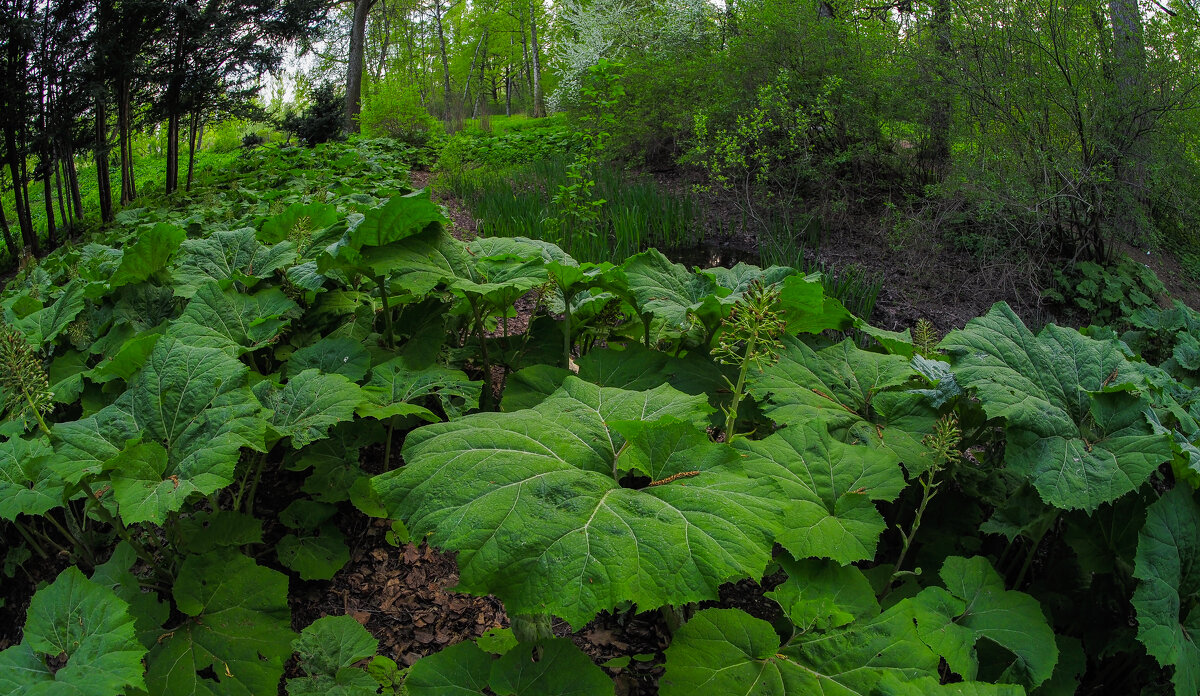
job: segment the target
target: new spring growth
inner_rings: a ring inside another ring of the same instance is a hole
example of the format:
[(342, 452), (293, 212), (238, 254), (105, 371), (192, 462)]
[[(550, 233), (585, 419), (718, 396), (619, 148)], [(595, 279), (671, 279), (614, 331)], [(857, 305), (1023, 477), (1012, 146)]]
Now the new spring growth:
[(10, 325), (5, 324), (0, 327), (0, 386), (4, 391), (4, 411), (10, 418), (23, 420), (29, 415), (40, 423), (44, 423), (42, 415), (51, 411), (53, 407), (47, 373), (23, 333)]
[(777, 309), (780, 292), (779, 287), (766, 288), (758, 281), (754, 281), (721, 324), (723, 329), (713, 354), (714, 359), (725, 364), (740, 365), (736, 384), (725, 378), (733, 394), (730, 406), (726, 408), (725, 441), (732, 442), (736, 435), (735, 430), (738, 408), (744, 396), (745, 380), (750, 365), (754, 364), (761, 368), (774, 362), (783, 346), (780, 339), (786, 328), (786, 321)]

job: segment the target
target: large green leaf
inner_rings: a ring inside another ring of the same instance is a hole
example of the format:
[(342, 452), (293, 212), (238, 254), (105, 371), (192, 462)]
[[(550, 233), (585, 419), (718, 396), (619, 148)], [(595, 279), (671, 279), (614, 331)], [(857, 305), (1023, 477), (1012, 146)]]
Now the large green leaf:
[(136, 242), (124, 250), (119, 267), (108, 281), (110, 287), (115, 288), (124, 285), (139, 283), (151, 279), (165, 270), (186, 237), (185, 231), (178, 227), (164, 223), (160, 223), (140, 233)]
[(989, 417), (1006, 419), (1007, 427), (1006, 466), (1029, 479), (1046, 502), (1059, 508), (1092, 510), (1139, 487), (1160, 464), (1172, 458), (1169, 436), (1155, 434), (1143, 415), (1150, 402), (1132, 390), (1140, 385), (1117, 342), (1088, 339), (1072, 329), (1049, 325), (1036, 338), (1005, 303), (997, 303), (985, 316), (969, 321), (965, 329), (948, 334), (939, 348), (952, 354), (955, 377), (963, 387), (974, 389)]
[(737, 440), (734, 446), (743, 453), (743, 464), (754, 475), (771, 477), (783, 485), (784, 495), (780, 503), (788, 523), (776, 540), (797, 558), (822, 557), (845, 563), (873, 558), (878, 540), (886, 526), (873, 501), (893, 501), (906, 484), (895, 456), (884, 450), (846, 445), (833, 439), (818, 421), (788, 427), (762, 440)]
[(1036, 599), (1024, 593), (1006, 590), (1004, 581), (984, 557), (949, 557), (939, 573), (946, 588), (928, 587), (913, 600), (920, 634), (930, 647), (945, 658), (950, 668), (969, 680), (976, 678), (979, 669), (974, 647), (978, 639), (985, 638), (1011, 652), (1014, 659), (1001, 681), (1014, 681), (1033, 688), (1050, 678), (1059, 657), (1054, 635)]
[(384, 205), (365, 212), (362, 222), (349, 233), (349, 243), (352, 248), (359, 249), (365, 247), (381, 247), (449, 222), (438, 205), (432, 202), (427, 191), (423, 189), (404, 196), (394, 196)]
[(371, 358), (369, 353), (362, 343), (348, 338), (324, 338), (308, 346), (298, 349), (288, 358), (285, 375), (292, 376), (311, 368), (315, 368), (326, 374), (340, 374), (356, 382), (365, 377), (370, 367)]
[(213, 232), (202, 238), (185, 240), (182, 244), (174, 274), (176, 282), (175, 294), (182, 297), (190, 297), (202, 286), (213, 280), (219, 281), (223, 287), (228, 287), (232, 281), (247, 278), (267, 278), (277, 270), (284, 269), (298, 258), (294, 244), (285, 241), (270, 247), (262, 245), (256, 238), (255, 229), (247, 227), (235, 230)]
[(620, 290), (632, 299), (639, 314), (651, 316), (662, 324), (663, 330), (672, 335), (679, 335), (699, 326), (710, 332), (714, 331), (724, 314), (720, 298), (730, 294), (730, 290), (719, 285), (711, 275), (702, 272), (692, 273), (680, 264), (673, 264), (657, 250), (651, 249), (627, 260), (622, 266)]
[(359, 415), (382, 419), (397, 415), (416, 415), (431, 422), (439, 419), (424, 405), (430, 396), (436, 397), (447, 416), (453, 418), (477, 407), (482, 389), (482, 381), (472, 381), (461, 371), (435, 364), (421, 369), (413, 369), (406, 358), (400, 356), (374, 367), (363, 391), (368, 400), (358, 410)]
[(860, 570), (852, 565), (844, 566), (830, 560), (806, 559), (796, 561), (785, 557), (781, 559), (781, 567), (787, 574), (787, 580), (765, 595), (778, 602), (793, 623), (803, 631), (821, 630), (825, 631), (847, 625), (859, 619), (869, 619), (879, 614), (880, 608), (869, 582)]
[(112, 481), (128, 507), (120, 510), (126, 522), (147, 521), (162, 522), (167, 512), (179, 510), (192, 492), (207, 495), (231, 483), (241, 447), (263, 450), (265, 427), (260, 404), (245, 385), (248, 370), (242, 363), (218, 349), (189, 346), (169, 337), (157, 342), (148, 362), (132, 386), (111, 405), (83, 420), (57, 424), (53, 428), (56, 454), (51, 467), (71, 484), (110, 469), (128, 445), (127, 461), (140, 462), (136, 469), (122, 471)]
[[(675, 436), (671, 420), (638, 436), (648, 440), (625, 447), (625, 437), (605, 425), (618, 421), (650, 421), (672, 416), (699, 428), (711, 412), (703, 397), (689, 397), (667, 386), (641, 392), (599, 387), (569, 376), (560, 390), (534, 408), (510, 413), (480, 413), (410, 432), (403, 449), (407, 467), (375, 478), (374, 484), (392, 515), (405, 519), (414, 536), (433, 532), (430, 543), (459, 552), (460, 590), (499, 596), (512, 614), (552, 613), (579, 627), (599, 611), (633, 600), (643, 610), (715, 597), (720, 583), (741, 577), (761, 575), (779, 519), (773, 479), (750, 480), (735, 463), (703, 469), (700, 462), (672, 453), (691, 450), (657, 447), (648, 439)], [(644, 453), (636, 468), (650, 468), (663, 476), (662, 484), (636, 490), (619, 486), (613, 474), (630, 466), (620, 457), (627, 449)], [(653, 461), (656, 451), (671, 458), (667, 462)]]
[[(144, 688), (142, 657), (148, 652), (136, 639), (134, 620), (129, 614), (128, 605), (111, 590), (89, 580), (76, 567), (69, 567), (50, 585), (36, 593), (30, 603), (24, 628), (24, 642), (0, 653), (0, 688), (12, 696), (56, 695), (75, 696), (117, 696), (132, 688)], [(48, 668), (46, 658), (66, 661), (53, 669)]]
[(879, 683), (889, 676), (903, 683), (923, 677), (937, 678), (938, 658), (917, 637), (908, 616), (901, 612), (891, 612), (842, 630), (800, 636), (784, 648), (770, 624), (733, 609), (708, 609), (701, 611), (676, 633), (666, 653), (666, 671), (659, 683), (662, 696), (693, 696), (697, 694), (753, 694), (757, 696), (788, 696), (872, 694)]
[(313, 233), (332, 225), (341, 218), (336, 206), (320, 203), (294, 203), (282, 212), (266, 220), (256, 234), (258, 240), (266, 244), (276, 244), (290, 238), (301, 239), (307, 238)]
[(14, 325), (22, 332), (35, 347), (51, 342), (79, 315), (86, 305), (86, 300), (84, 294), (85, 282), (77, 278), (65, 284), (52, 304), (34, 312), (15, 322)]
[(252, 351), (271, 341), (283, 331), (290, 322), (292, 313), (298, 313), (299, 307), (275, 287), (250, 295), (230, 289), (223, 291), (217, 283), (211, 282), (200, 287), (191, 298), (182, 314), (171, 327), (169, 335), (188, 340), (195, 345), (203, 337), (218, 336), (242, 347), (244, 351)]
[(1137, 614), (1138, 638), (1145, 646), (1148, 653), (1164, 666), (1174, 666), (1173, 682), (1176, 696), (1189, 696), (1200, 692), (1200, 507), (1193, 492), (1181, 484), (1148, 507), (1145, 525), (1139, 535), (1134, 574), (1140, 581), (1132, 599)]
[(282, 387), (265, 380), (254, 386), (253, 391), (265, 408), (273, 412), (268, 423), (281, 437), (291, 437), (292, 448), (299, 449), (310, 443), (328, 436), (329, 429), (338, 423), (353, 419), (355, 410), (364, 400), (362, 388), (341, 374), (324, 374), (313, 367), (291, 377)]
[(500, 696), (610, 696), (614, 693), (614, 684), (595, 664), (570, 641), (565, 639), (552, 639), (538, 644), (521, 644), (495, 659), (473, 642), (464, 641), (420, 660), (412, 667), (404, 683), (405, 693), (409, 696), (484, 696), (491, 693)]
[(859, 349), (851, 340), (817, 351), (794, 337), (783, 337), (784, 347), (778, 360), (761, 371), (751, 371), (748, 379), (749, 391), (763, 402), (766, 414), (781, 425), (802, 422), (815, 418), (821, 420), (838, 439), (850, 443), (859, 443), (893, 453), (911, 474), (919, 474), (932, 465), (932, 457), (923, 439), (933, 428), (938, 413), (926, 404), (922, 396), (904, 390), (917, 375), (904, 356), (873, 353)]
[(243, 696), (259, 696), (277, 692), (285, 660), (292, 654), (291, 643), (295, 636), (290, 627), (290, 612), (287, 602), (288, 581), (285, 575), (256, 565), (252, 560), (232, 550), (226, 549), (199, 556), (189, 556), (184, 560), (173, 588), (173, 598), (184, 619), (181, 623), (164, 632), (149, 656), (146, 678), (151, 696), (189, 696), (193, 694)]
[(370, 696), (377, 693), (379, 685), (365, 670), (352, 666), (357, 662), (375, 654), (379, 643), (351, 616), (328, 616), (318, 619), (303, 630), (293, 646), (308, 677), (287, 680), (287, 691), (292, 696)]
[(0, 444), (0, 519), (15, 520), (18, 515), (38, 516), (63, 504), (62, 494), (65, 487), (63, 482), (46, 466), (54, 453), (44, 435), (29, 440), (16, 436)]

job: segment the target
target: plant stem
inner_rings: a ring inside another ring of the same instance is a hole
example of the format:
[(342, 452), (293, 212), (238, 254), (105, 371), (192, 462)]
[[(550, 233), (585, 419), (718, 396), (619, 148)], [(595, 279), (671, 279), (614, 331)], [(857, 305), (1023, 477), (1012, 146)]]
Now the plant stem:
[(17, 520), (15, 518), (12, 522), (14, 526), (30, 546), (38, 555), (41, 559), (47, 559), (48, 555), (41, 546), (36, 542), (27, 528)]
[(263, 472), (265, 468), (266, 453), (262, 453), (258, 459), (253, 478), (250, 486), (249, 493), (246, 503), (246, 514), (252, 516), (253, 512), (257, 489)]
[(386, 276), (375, 279), (379, 287), (383, 309), (385, 329), (385, 342), (388, 347), (394, 347), (394, 341), (392, 321), (386, 285), (387, 280)]
[(233, 501), (232, 509), (236, 511), (241, 508), (243, 499), (245, 495), (250, 478), (262, 465), (266, 455), (265, 453), (261, 453), (254, 463), (247, 467), (239, 486), (238, 492)]
[(755, 350), (757, 339), (756, 334), (749, 339), (739, 372), (738, 381), (734, 386), (732, 402), (727, 412), (727, 417), (725, 425), (726, 443), (732, 443), (736, 435), (735, 430), (737, 415), (740, 403), (744, 396), (745, 379)]
[(389, 421), (385, 443), (384, 462), (384, 470), (387, 471), (391, 470), (390, 462), (395, 424), (395, 417), (393, 416)]
[(103, 521), (113, 527), (121, 538), (131, 546), (140, 558), (157, 571), (161, 573), (165, 572), (154, 558), (141, 543), (133, 538), (121, 520), (111, 514), (95, 494), (86, 480), (82, 480), (79, 484), (87, 497), (89, 505), (95, 502), (95, 508)]

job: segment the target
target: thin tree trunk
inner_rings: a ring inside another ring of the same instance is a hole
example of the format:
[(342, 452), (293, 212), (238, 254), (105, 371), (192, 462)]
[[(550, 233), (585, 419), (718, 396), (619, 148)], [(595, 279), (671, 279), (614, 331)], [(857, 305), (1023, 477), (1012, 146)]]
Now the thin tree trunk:
[(444, 103), (447, 110), (450, 108), (451, 97), (451, 85), (446, 42), (443, 23), (443, 14), (441, 0), (434, 0), (434, 7), (436, 27), (440, 50), (440, 54), (443, 70)]
[(536, 6), (540, 4), (540, 0), (530, 0), (529, 6), (530, 14), (530, 35), (532, 52), (532, 78), (533, 118), (540, 118), (546, 116), (541, 86), (539, 46), (537, 31)]
[(120, 155), (121, 177), (121, 190), (120, 203), (124, 206), (136, 199), (136, 184), (134, 180), (131, 123), (131, 87), (130, 80), (127, 76), (121, 78), (118, 99), (118, 132)]
[(383, 27), (382, 26), (383, 35), (381, 43), (380, 55), (375, 77), (377, 83), (382, 81), (383, 75), (387, 61), (390, 42), (390, 18), (386, 0), (380, 0), (382, 3)]
[(75, 152), (69, 135), (65, 145), (66, 153), (64, 164), (66, 168), (67, 181), (73, 209), (75, 210), (75, 216), (81, 220), (85, 215), (79, 186), (78, 173), (75, 160)]
[(96, 168), (98, 193), (102, 222), (106, 224), (112, 222), (114, 217), (109, 169), (109, 151), (106, 100), (101, 92), (96, 98), (95, 111), (95, 136), (94, 159)]
[(0, 202), (0, 230), (3, 234), (3, 238), (10, 256), (14, 260), (19, 259), (20, 250), (16, 244), (11, 232), (7, 218), (1, 200)]
[(58, 201), (60, 216), (60, 220), (64, 226), (69, 226), (73, 220), (73, 213), (69, 216), (67, 212), (65, 199), (63, 193), (61, 170), (62, 166), (62, 161), (60, 156), (54, 164), (54, 186)]
[(931, 182), (940, 181), (945, 174), (949, 162), (950, 146), (951, 104), (942, 81), (934, 76), (943, 75), (951, 56), (950, 26), (951, 16), (950, 0), (934, 0), (931, 28), (934, 36), (933, 44), (937, 63), (931, 75), (927, 78), (932, 90), (929, 106), (928, 139), (924, 153), (926, 175)]
[(467, 77), (465, 81), (463, 96), (463, 104), (468, 103), (471, 77), (474, 72), (476, 64), (478, 60), (479, 52), (482, 45), (486, 39), (487, 34), (486, 29), (477, 42), (470, 67), (467, 73)]
[(187, 175), (185, 190), (189, 192), (193, 182), (195, 153), (197, 149), (199, 136), (198, 132), (200, 127), (200, 114), (194, 111), (191, 117), (189, 144), (189, 151)]

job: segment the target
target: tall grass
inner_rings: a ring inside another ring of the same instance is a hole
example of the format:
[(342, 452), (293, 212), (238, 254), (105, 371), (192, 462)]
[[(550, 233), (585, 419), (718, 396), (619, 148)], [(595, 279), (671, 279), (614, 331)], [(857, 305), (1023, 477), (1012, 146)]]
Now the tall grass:
[(630, 178), (622, 169), (604, 164), (592, 173), (595, 179), (594, 198), (604, 201), (596, 226), (584, 230), (563, 228), (553, 222), (557, 214), (554, 198), (560, 187), (569, 183), (568, 170), (569, 161), (565, 158), (547, 158), (525, 166), (500, 169), (473, 168), (441, 172), (435, 186), (465, 202), (478, 222), (478, 232), (483, 235), (512, 237), (521, 236), (542, 239), (556, 243), (577, 259), (596, 262), (605, 261), (619, 262), (650, 247), (669, 250), (697, 244), (701, 241), (700, 209), (690, 197), (665, 192), (652, 181)]

